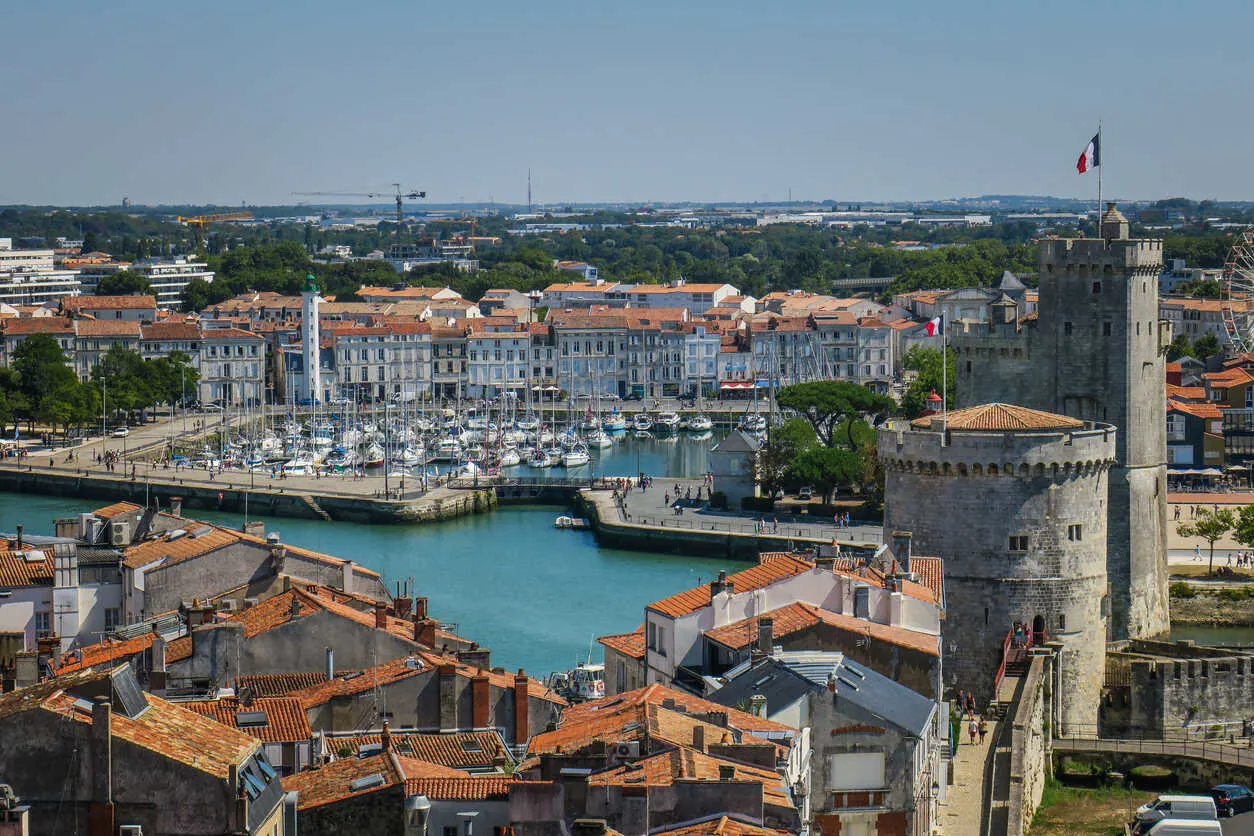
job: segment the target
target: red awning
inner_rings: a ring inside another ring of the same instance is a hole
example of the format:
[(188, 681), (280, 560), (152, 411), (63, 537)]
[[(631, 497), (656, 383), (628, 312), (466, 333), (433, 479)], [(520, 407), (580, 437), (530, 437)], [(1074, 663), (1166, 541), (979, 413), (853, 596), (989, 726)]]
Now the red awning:
[(723, 390), (750, 390), (754, 388), (754, 383), (751, 381), (725, 381), (720, 384), (720, 388)]

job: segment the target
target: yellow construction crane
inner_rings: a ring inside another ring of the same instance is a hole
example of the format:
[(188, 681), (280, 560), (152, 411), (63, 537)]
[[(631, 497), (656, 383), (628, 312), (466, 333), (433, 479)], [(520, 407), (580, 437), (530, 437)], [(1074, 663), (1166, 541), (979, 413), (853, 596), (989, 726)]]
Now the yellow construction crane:
[(393, 191), (390, 195), (384, 191), (378, 191), (355, 193), (327, 192), (292, 192), (293, 195), (304, 196), (345, 197), (355, 197), (374, 198), (390, 196), (395, 200), (397, 233), (399, 237), (403, 223), (403, 200), (413, 200), (426, 198), (426, 191), (402, 189), (400, 183), (392, 183)]
[(205, 225), (235, 221), (252, 220), (254, 217), (253, 213), (245, 211), (201, 215), (190, 217), (178, 217), (176, 222), (191, 227), (195, 227), (196, 249), (201, 250), (203, 246), (203, 238)]

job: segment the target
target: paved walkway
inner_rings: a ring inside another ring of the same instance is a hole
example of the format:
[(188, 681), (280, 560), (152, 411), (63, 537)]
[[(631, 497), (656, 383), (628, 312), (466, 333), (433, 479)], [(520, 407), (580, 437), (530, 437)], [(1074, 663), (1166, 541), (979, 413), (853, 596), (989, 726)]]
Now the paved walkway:
[[(837, 526), (832, 519), (814, 520), (802, 516), (704, 511), (699, 508), (697, 488), (705, 485), (702, 479), (665, 479), (659, 476), (650, 488), (642, 489), (633, 486), (626, 500), (625, 515), (620, 509), (620, 519), (634, 524), (751, 534), (758, 533), (755, 526), (762, 524), (761, 533), (782, 536), (791, 536), (847, 543), (878, 544), (882, 542), (882, 526), (875, 524), (855, 524), (848, 527)], [(682, 499), (682, 513), (676, 513), (676, 485)], [(709, 493), (703, 488), (700, 494), (704, 503)], [(692, 497), (690, 506), (688, 498), (690, 491)]]
[(940, 813), (940, 825), (945, 836), (979, 836), (981, 819), (986, 766), (989, 752), (997, 736), (997, 721), (990, 720), (986, 723), (988, 731), (982, 743), (970, 744), (967, 729), (969, 721), (965, 721), (960, 731), (961, 740), (954, 763), (954, 779)]

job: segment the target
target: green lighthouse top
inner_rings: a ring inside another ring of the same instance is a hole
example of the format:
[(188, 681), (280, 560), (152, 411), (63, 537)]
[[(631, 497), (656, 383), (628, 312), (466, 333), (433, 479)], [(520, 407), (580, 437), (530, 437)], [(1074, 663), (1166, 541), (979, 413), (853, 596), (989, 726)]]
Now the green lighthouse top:
[(319, 289), (314, 274), (309, 272), (306, 278), (306, 282), (302, 292), (318, 293)]

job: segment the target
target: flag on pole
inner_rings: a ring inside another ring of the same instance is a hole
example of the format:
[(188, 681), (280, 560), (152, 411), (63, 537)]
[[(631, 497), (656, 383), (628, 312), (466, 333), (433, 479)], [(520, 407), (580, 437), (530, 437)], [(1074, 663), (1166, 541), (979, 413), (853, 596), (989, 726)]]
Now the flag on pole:
[(925, 323), (925, 331), (929, 337), (939, 336), (944, 334), (944, 318), (942, 314)]
[(1100, 131), (1092, 139), (1078, 159), (1076, 166), (1078, 174), (1083, 174), (1091, 170), (1100, 166)]

